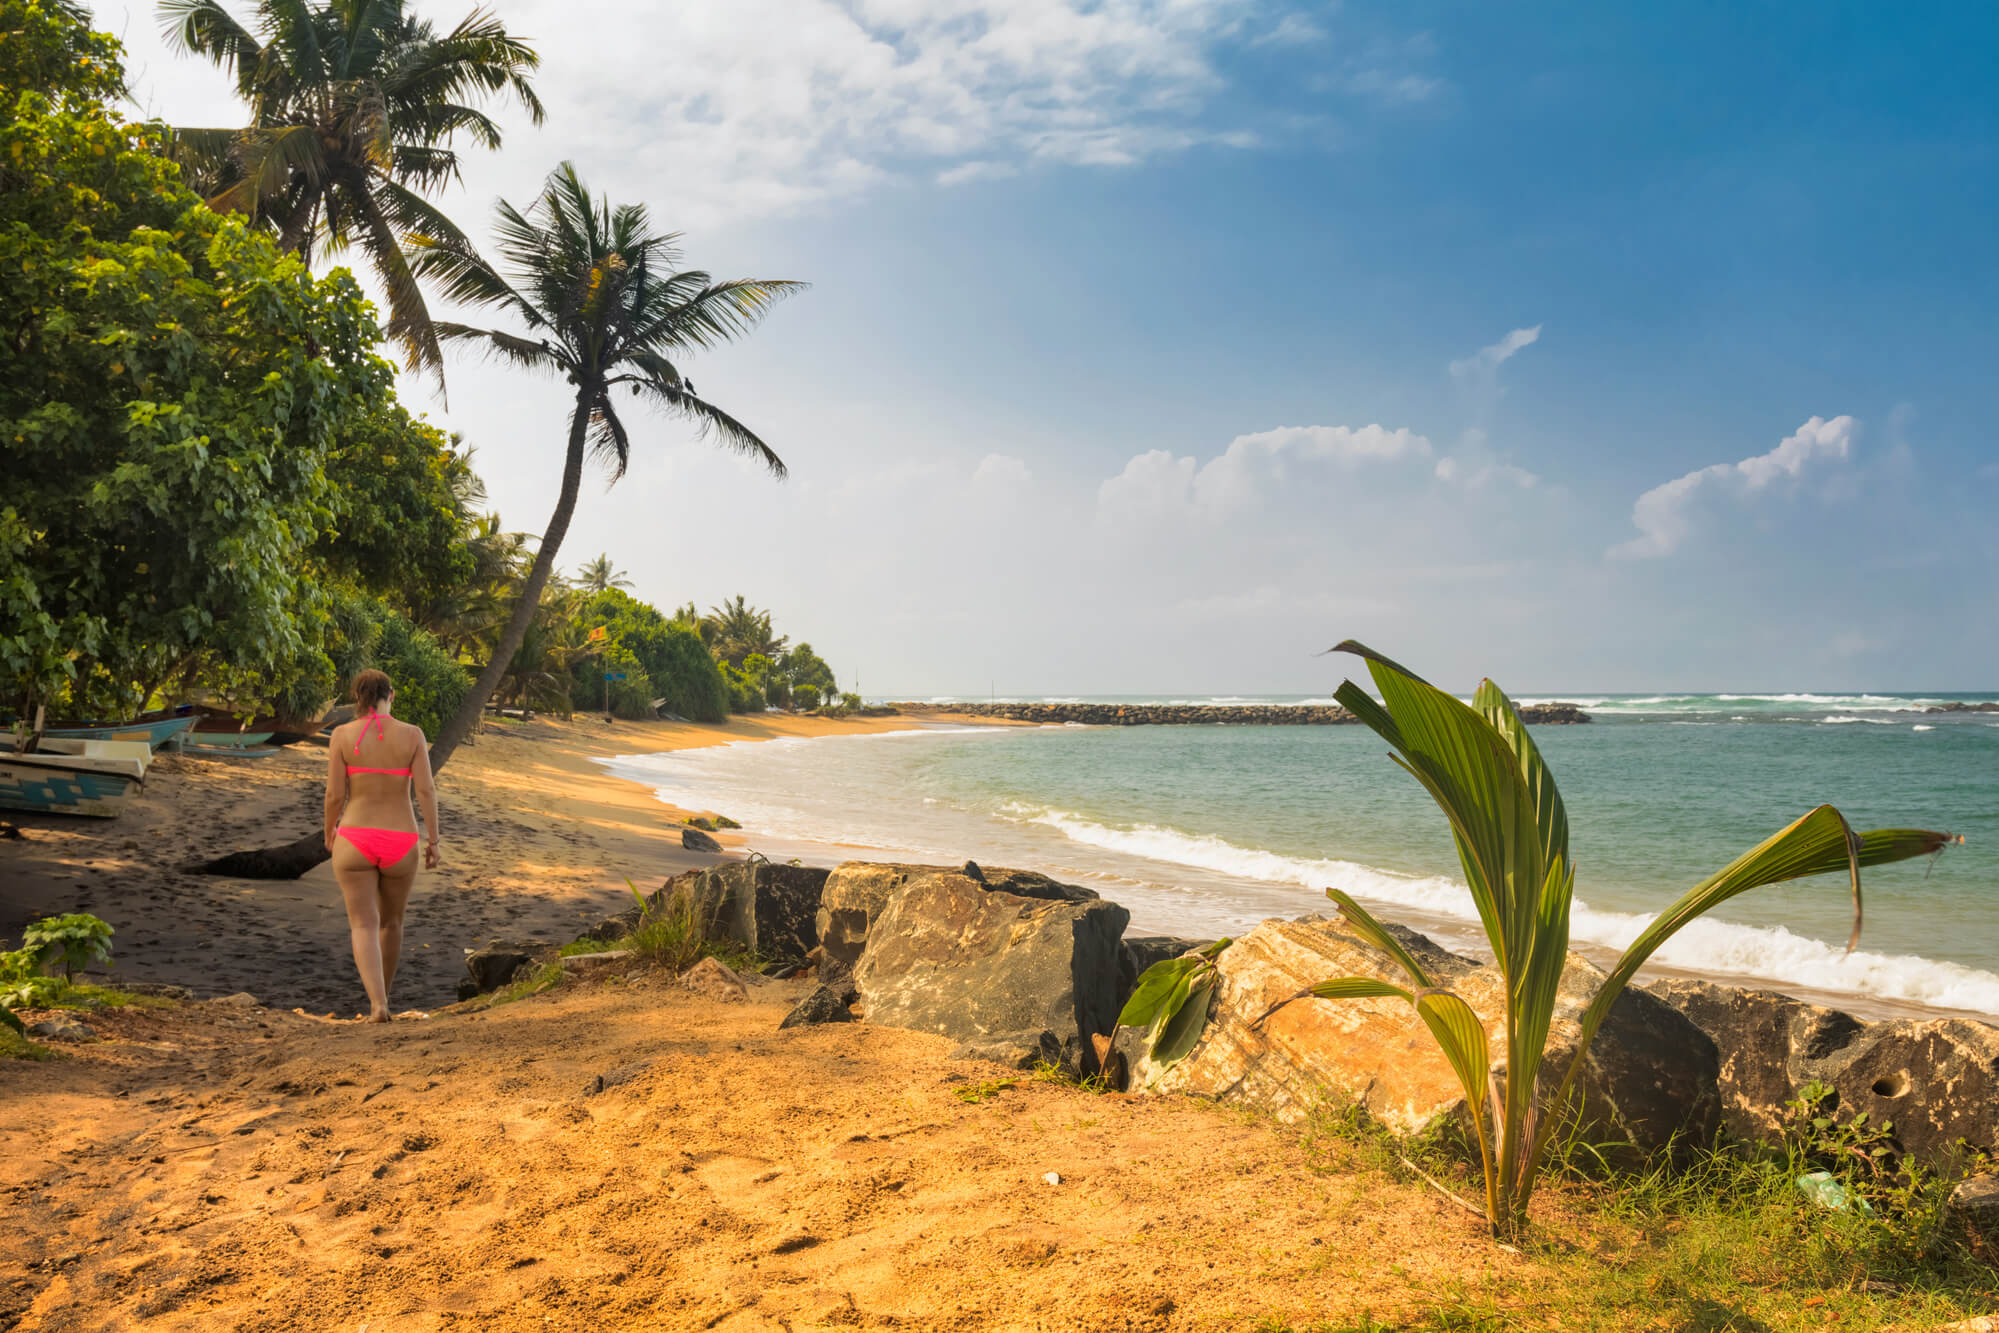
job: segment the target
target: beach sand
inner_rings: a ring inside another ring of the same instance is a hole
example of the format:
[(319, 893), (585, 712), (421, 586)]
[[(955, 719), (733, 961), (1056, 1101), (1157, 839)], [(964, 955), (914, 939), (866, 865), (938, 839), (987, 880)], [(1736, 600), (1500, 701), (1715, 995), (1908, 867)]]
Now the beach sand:
[(655, 974), (585, 981), (497, 1008), (370, 1027), (215, 1002), (86, 1016), (106, 1040), (67, 1047), (68, 1059), (0, 1068), (0, 1194), (9, 1241), (0, 1248), (0, 1328), (302, 1331), (527, 1330), (1136, 1330), (1313, 1327), (1333, 1313), (1392, 1315), (1461, 1289), (1527, 1299), (1550, 1279), (1538, 1264), (1489, 1245), (1480, 1224), (1429, 1190), (1308, 1153), (1294, 1131), (1190, 1099), (1107, 1096), (948, 1056), (952, 1043), (934, 1035), (854, 1024), (778, 1029), (805, 983), (765, 982), (746, 1003), (716, 1003)]
[[(350, 956), (344, 907), (328, 862), (295, 881), (245, 880), (185, 873), (180, 867), (232, 851), (286, 842), (320, 827), (326, 762), (325, 748), (301, 743), (263, 760), (232, 760), (161, 754), (132, 806), (113, 821), (0, 813), (23, 830), (21, 840), (0, 840), (0, 939), (15, 941), (28, 921), (60, 912), (91, 912), (114, 926), (114, 980), (181, 984), (204, 996), (244, 991), (275, 1007), (350, 1015), (367, 1007)], [(438, 774), (442, 865), (419, 875), (406, 918), (404, 957), (391, 1002), (397, 1009), (434, 1007), (455, 1001), (465, 950), (495, 939), (565, 942), (631, 903), (626, 877), (648, 892), (672, 874), (721, 860), (681, 848), (680, 812), (639, 784), (609, 775), (592, 759), (783, 737), (853, 734), (908, 728), (903, 718), (837, 719), (770, 714), (711, 724), (544, 719), (492, 722)], [(756, 829), (716, 835), (733, 856), (755, 845)]]

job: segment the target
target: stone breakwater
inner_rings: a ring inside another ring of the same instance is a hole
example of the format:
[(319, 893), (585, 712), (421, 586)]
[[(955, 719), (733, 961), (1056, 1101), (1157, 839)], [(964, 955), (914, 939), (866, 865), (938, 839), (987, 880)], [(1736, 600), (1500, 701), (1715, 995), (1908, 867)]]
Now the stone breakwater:
[[(949, 715), (999, 718), (1014, 721), (1047, 724), (1072, 723), (1107, 726), (1172, 725), (1345, 725), (1359, 722), (1355, 715), (1338, 705), (1220, 705), (1053, 703), (963, 703), (951, 704), (899, 703), (892, 706), (905, 715)], [(1589, 724), (1591, 717), (1574, 703), (1555, 703), (1521, 707), (1522, 720), (1537, 725)]]

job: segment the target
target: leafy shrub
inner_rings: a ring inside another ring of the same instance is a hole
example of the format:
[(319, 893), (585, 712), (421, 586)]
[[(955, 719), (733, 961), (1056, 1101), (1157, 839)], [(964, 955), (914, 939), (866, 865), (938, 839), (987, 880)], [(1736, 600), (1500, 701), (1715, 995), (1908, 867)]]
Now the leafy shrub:
[(108, 963), (111, 957), (110, 939), (114, 931), (105, 921), (88, 914), (69, 914), (36, 921), (23, 932), (23, 952), (31, 954), (37, 971), (58, 963), (62, 966), (65, 982), (73, 981), (75, 973), (97, 962)]
[[(731, 706), (731, 689), (693, 622), (666, 617), (653, 607), (614, 587), (597, 593), (582, 612), (591, 627), (604, 626), (607, 640), (603, 661), (622, 651), (646, 675), (644, 701), (632, 700), (645, 711), (623, 711), (614, 681), (613, 710), (623, 716), (649, 716), (652, 698), (662, 698), (664, 710), (695, 720), (715, 723), (726, 719)], [(577, 694), (593, 706), (601, 700), (601, 676), (595, 676), (595, 687)], [(598, 670), (594, 661), (577, 667), (579, 673)], [(631, 669), (615, 665), (608, 667), (614, 671)]]
[(448, 654), (433, 636), (414, 625), (400, 613), (378, 604), (374, 608), (380, 630), (371, 664), (389, 674), (396, 692), (394, 711), (397, 717), (420, 727), (430, 736), (435, 737), (472, 684), (466, 670)]
[(805, 684), (794, 687), (792, 694), (794, 706), (803, 710), (812, 710), (819, 707), (821, 696), (817, 685)]

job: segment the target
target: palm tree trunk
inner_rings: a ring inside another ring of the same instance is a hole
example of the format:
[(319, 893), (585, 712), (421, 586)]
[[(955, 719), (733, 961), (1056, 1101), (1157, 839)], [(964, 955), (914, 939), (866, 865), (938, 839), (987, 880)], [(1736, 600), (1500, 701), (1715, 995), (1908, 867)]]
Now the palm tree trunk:
[[(580, 388), (571, 429), (559, 501), (542, 539), (506, 629), (489, 662), (431, 745), (430, 760), (433, 771), (440, 770), (453, 752), (475, 730), (489, 698), (524, 639), (572, 517), (580, 488), (591, 389)], [(191, 872), (264, 879), (296, 879), (329, 857), (321, 829), (316, 828), (289, 844), (233, 853), (185, 868)]]
[(430, 748), (432, 772), (441, 769), (455, 749), (476, 729), (487, 703), (524, 640), (572, 518), (579, 491), (592, 388), (587, 385), (580, 388), (571, 429), (560, 496), (503, 635), (481, 673)]

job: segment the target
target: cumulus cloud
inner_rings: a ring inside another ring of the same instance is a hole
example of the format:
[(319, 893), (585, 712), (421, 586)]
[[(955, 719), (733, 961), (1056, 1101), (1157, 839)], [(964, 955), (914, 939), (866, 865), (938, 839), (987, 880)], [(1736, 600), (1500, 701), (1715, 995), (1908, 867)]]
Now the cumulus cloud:
[(1633, 521), (1641, 535), (1610, 549), (1611, 557), (1636, 559), (1662, 557), (1676, 551), (1692, 533), (1699, 505), (1711, 494), (1747, 500), (1785, 481), (1797, 481), (1811, 464), (1823, 460), (1848, 458), (1859, 425), (1852, 416), (1842, 415), (1828, 420), (1814, 416), (1769, 452), (1728, 464), (1718, 464), (1694, 471), (1645, 492), (1634, 504)]
[(1235, 437), (1223, 453), (1200, 465), (1190, 456), (1176, 458), (1166, 450), (1152, 450), (1133, 457), (1119, 475), (1106, 480), (1099, 488), (1099, 507), (1112, 515), (1177, 511), (1217, 515), (1250, 503), (1265, 475), (1282, 476), (1288, 463), (1327, 464), (1342, 468), (1431, 457), (1430, 440), (1405, 428), (1390, 429), (1373, 423), (1365, 427), (1329, 426), (1284, 427)]
[(1498, 367), (1524, 348), (1538, 341), (1543, 325), (1515, 329), (1497, 342), (1481, 349), (1470, 357), (1452, 361), (1449, 365), (1450, 375), (1461, 381), (1474, 381), (1488, 380), (1495, 375)]
[(993, 452), (983, 459), (974, 471), (972, 480), (976, 486), (997, 489), (1008, 489), (1026, 486), (1032, 479), (1030, 469), (1022, 458)]

